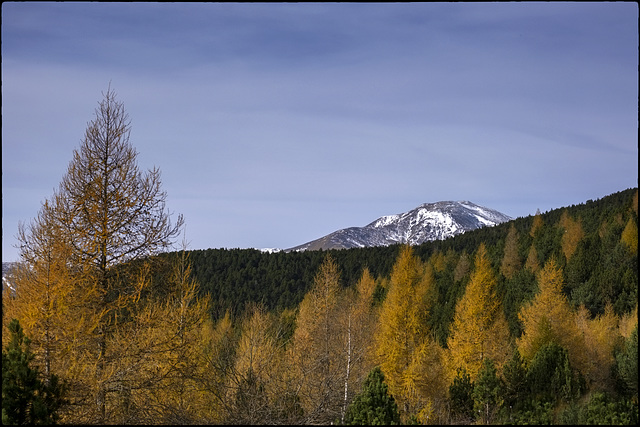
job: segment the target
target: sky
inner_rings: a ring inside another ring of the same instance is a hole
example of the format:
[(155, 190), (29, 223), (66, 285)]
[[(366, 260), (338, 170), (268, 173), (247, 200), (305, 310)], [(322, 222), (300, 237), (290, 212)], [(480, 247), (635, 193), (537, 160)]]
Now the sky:
[(19, 222), (28, 223), (59, 185), (107, 87), (115, 91), (131, 119), (131, 143), (138, 152), (138, 166), (143, 170), (159, 167), (172, 217), (183, 214), (186, 226), (183, 237), (192, 249), (223, 248), (291, 248), (343, 228), (365, 225), (382, 216), (406, 212), (426, 202), (467, 200), (517, 218), (581, 203), (638, 186), (638, 6), (636, 2), (250, 3), (202, 3), (2, 2), (2, 261), (18, 261), (16, 236)]

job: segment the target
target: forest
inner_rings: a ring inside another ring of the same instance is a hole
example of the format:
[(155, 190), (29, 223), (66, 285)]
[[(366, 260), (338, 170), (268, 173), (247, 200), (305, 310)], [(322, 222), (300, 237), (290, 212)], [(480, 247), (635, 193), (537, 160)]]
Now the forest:
[(264, 253), (257, 250), (219, 249), (166, 251), (181, 232), (183, 218), (171, 221), (157, 170), (139, 171), (129, 136), (130, 123), (122, 105), (109, 88), (57, 190), (42, 206), (36, 217), (18, 230), (21, 260), (8, 277), (13, 289), (2, 289), (2, 424), (638, 424), (638, 264), (638, 188), (630, 188), (605, 197), (416, 246), (401, 245), (344, 250)]

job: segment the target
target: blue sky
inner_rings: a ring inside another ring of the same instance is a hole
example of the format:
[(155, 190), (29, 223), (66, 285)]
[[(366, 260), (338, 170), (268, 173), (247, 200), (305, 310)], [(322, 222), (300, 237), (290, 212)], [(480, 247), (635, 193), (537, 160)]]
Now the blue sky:
[(638, 7), (635, 2), (353, 3), (150, 3), (4, 2), (2, 8), (2, 193), (3, 261), (17, 261), (16, 236), (19, 221), (28, 222), (57, 188), (109, 83), (131, 117), (131, 143), (138, 151), (140, 168), (160, 167), (169, 210), (184, 215), (190, 248), (290, 248), (345, 227), (365, 225), (381, 216), (405, 212), (425, 202), (468, 200), (517, 218), (595, 199), (638, 185)]

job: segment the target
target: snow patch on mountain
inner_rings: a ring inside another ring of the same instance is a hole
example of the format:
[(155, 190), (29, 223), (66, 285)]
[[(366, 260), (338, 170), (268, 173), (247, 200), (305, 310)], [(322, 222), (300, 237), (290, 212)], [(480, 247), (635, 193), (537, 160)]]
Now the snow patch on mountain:
[(426, 241), (441, 240), (481, 227), (492, 226), (511, 220), (512, 218), (497, 211), (477, 205), (468, 201), (445, 201), (434, 203), (425, 203), (410, 211), (403, 213), (383, 216), (363, 227), (352, 227), (340, 230), (318, 239), (287, 250), (294, 251), (325, 249), (335, 249), (378, 246), (385, 246), (398, 243), (416, 245)]

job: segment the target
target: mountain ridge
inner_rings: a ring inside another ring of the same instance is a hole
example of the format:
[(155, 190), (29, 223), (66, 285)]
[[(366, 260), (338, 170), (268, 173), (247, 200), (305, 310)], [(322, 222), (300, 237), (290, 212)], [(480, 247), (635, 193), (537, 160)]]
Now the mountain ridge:
[(360, 247), (381, 246), (386, 246), (394, 244), (406, 244), (414, 245), (433, 240), (442, 240), (472, 230), (486, 226), (492, 226), (514, 219), (504, 214), (489, 208), (478, 205), (469, 201), (441, 201), (432, 203), (424, 203), (413, 209), (403, 213), (383, 216), (362, 227), (350, 227), (341, 229), (309, 242), (284, 250), (285, 252), (312, 250), (345, 249)]

